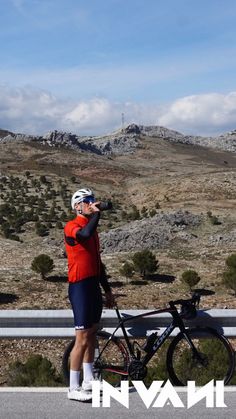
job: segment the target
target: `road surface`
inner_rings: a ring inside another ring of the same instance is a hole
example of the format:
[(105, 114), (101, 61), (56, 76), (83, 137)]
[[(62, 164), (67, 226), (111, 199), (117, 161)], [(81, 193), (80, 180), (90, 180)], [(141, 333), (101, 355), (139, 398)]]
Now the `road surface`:
[(167, 419), (191, 419), (212, 419), (218, 418), (236, 419), (236, 387), (228, 387), (224, 394), (224, 401), (227, 407), (222, 408), (206, 408), (206, 404), (205, 400), (201, 400), (194, 406), (187, 410), (187, 392), (178, 390), (178, 394), (182, 401), (185, 407), (175, 407), (171, 404), (166, 404), (163, 408), (151, 407), (147, 409), (137, 392), (131, 389), (129, 395), (129, 407), (128, 409), (115, 400), (111, 399), (111, 407), (92, 407), (92, 403), (82, 403), (74, 401), (69, 401), (66, 394), (67, 390), (64, 388), (57, 389), (33, 388), (0, 388), (0, 419), (74, 419), (79, 418), (88, 419), (92, 418), (101, 419), (105, 418), (114, 419), (146, 419), (150, 418)]

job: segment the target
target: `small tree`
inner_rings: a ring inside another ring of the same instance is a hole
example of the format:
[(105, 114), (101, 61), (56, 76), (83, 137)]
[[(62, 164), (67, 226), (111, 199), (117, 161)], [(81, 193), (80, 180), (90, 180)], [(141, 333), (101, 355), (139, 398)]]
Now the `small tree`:
[(40, 178), (40, 182), (44, 184), (48, 183), (47, 182), (46, 176), (45, 175), (41, 175)]
[(232, 289), (234, 292), (235, 297), (236, 295), (236, 269), (230, 268), (232, 269), (229, 269), (223, 273), (223, 284), (228, 288)]
[(192, 290), (192, 287), (196, 285), (200, 280), (201, 279), (197, 272), (193, 270), (187, 270), (182, 273), (182, 277), (181, 278), (183, 282), (189, 286), (190, 290)]
[(231, 254), (233, 255), (228, 256), (225, 263), (227, 268), (225, 272), (223, 272), (223, 283), (226, 287), (232, 289), (234, 292), (236, 297), (236, 254)]
[(226, 260), (226, 263), (227, 267), (231, 268), (236, 269), (236, 254), (231, 254), (233, 255), (228, 256)]
[(147, 274), (153, 273), (157, 270), (158, 266), (158, 260), (157, 262), (156, 257), (150, 250), (146, 249), (145, 250), (138, 252), (137, 252), (133, 255), (132, 260), (134, 265), (134, 269), (141, 274), (142, 277), (145, 278)]
[(41, 254), (34, 258), (34, 259), (31, 265), (31, 269), (36, 272), (41, 274), (42, 279), (46, 279), (46, 274), (50, 273), (54, 268), (54, 264), (53, 259), (51, 259), (48, 255), (44, 254)]
[(157, 213), (155, 209), (151, 209), (149, 212), (150, 217), (154, 217)]
[(36, 234), (40, 236), (41, 237), (46, 236), (48, 234), (48, 230), (46, 226), (45, 225), (40, 223), (40, 221), (37, 221), (35, 224), (36, 230)]
[(209, 218), (212, 225), (220, 225), (221, 223), (217, 217), (213, 215), (214, 216), (212, 216)]
[(56, 224), (56, 228), (59, 229), (63, 229), (63, 225), (61, 221), (57, 221)]
[(133, 264), (129, 263), (130, 262), (125, 262), (120, 269), (120, 273), (121, 275), (127, 277), (125, 278), (130, 278), (132, 277), (134, 272), (134, 268)]

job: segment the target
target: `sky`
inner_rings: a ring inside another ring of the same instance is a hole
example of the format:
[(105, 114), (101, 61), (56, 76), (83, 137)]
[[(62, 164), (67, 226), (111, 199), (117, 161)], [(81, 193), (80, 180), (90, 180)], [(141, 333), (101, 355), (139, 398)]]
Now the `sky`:
[(125, 125), (132, 123), (148, 125), (159, 125), (179, 131), (185, 134), (204, 135), (217, 135), (236, 129), (236, 0), (52, 0), (0, 0), (0, 49), (1, 53), (0, 72), (0, 128), (16, 132), (41, 135), (56, 129), (83, 135), (98, 135), (110, 132), (121, 127), (123, 113)]

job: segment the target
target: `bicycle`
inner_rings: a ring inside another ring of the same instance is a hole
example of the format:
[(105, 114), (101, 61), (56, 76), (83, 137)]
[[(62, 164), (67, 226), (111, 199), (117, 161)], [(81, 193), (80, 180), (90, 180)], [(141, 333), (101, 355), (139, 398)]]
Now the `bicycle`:
[[(229, 383), (235, 370), (235, 357), (233, 348), (227, 338), (212, 327), (199, 327), (189, 328), (185, 326), (184, 321), (196, 318), (201, 295), (195, 293), (191, 299), (170, 301), (165, 309), (156, 310), (122, 319), (119, 309), (115, 308), (118, 320), (118, 325), (112, 334), (98, 330), (94, 364), (94, 374), (97, 379), (103, 379), (114, 385), (120, 385), (121, 379), (142, 380), (147, 376), (147, 365), (154, 355), (160, 348), (176, 327), (181, 330), (171, 341), (167, 350), (166, 367), (171, 383), (176, 386), (185, 386), (189, 380), (194, 380), (197, 385), (203, 385), (212, 380), (223, 380), (225, 385)], [(171, 313), (172, 321), (159, 337), (156, 331), (148, 337), (146, 343), (142, 346), (136, 341), (132, 342), (128, 336), (124, 324), (129, 321), (160, 313)], [(69, 380), (69, 357), (74, 344), (74, 339), (66, 349), (63, 358), (62, 366), (65, 378)], [(124, 343), (115, 334), (119, 327), (122, 331)], [(176, 306), (181, 306), (180, 313)]]

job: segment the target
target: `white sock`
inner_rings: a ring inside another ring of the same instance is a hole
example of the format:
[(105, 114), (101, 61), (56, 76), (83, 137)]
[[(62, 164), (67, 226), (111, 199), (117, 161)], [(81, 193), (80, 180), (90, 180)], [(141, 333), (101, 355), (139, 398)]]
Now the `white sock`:
[(83, 363), (83, 379), (85, 382), (89, 382), (89, 381), (93, 380), (94, 376), (93, 378), (93, 363)]
[(70, 391), (71, 391), (79, 387), (80, 385), (80, 371), (78, 371), (70, 370)]

